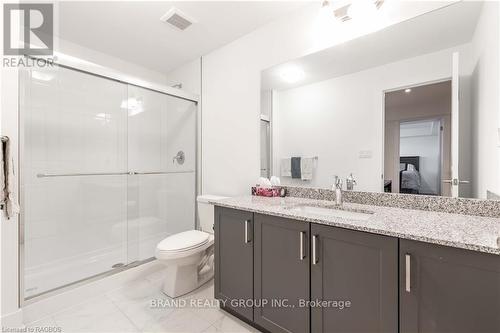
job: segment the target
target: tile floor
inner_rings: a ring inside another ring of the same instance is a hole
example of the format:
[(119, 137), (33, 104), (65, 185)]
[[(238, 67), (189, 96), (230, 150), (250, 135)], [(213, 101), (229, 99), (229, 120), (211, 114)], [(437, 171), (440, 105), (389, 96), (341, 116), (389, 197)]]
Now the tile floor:
[[(84, 303), (75, 305), (41, 320), (27, 324), (28, 327), (60, 327), (64, 333), (81, 332), (96, 333), (119, 332), (160, 332), (164, 333), (173, 332), (184, 333), (211, 332), (234, 333), (260, 332), (245, 323), (221, 310), (215, 305), (213, 280), (191, 293), (176, 300), (180, 305), (173, 304), (173, 300), (164, 295), (161, 291), (162, 272), (159, 271), (144, 278), (136, 280), (119, 289), (113, 290)], [(199, 306), (192, 306), (192, 300), (196, 300)], [(179, 302), (186, 302), (185, 306)], [(160, 306), (154, 306), (155, 302)]]

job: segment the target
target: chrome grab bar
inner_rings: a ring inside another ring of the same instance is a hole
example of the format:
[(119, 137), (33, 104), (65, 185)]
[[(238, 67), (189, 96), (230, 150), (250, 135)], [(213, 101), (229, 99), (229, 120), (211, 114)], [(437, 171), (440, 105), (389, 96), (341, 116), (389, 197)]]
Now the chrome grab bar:
[(187, 170), (186, 171), (182, 171), (160, 172), (113, 172), (105, 173), (107, 172), (99, 173), (78, 173), (56, 174), (52, 174), (42, 173), (36, 174), (37, 178), (41, 178), (62, 177), (85, 176), (100, 176), (123, 175), (150, 175), (171, 174), (194, 173), (194, 170)]

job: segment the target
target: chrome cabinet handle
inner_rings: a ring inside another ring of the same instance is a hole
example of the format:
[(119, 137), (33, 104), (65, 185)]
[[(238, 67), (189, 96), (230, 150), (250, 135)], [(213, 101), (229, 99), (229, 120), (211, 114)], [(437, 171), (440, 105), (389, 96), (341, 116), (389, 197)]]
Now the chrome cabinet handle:
[(304, 252), (304, 239), (305, 231), (301, 231), (299, 234), (299, 260), (303, 261), (305, 257)]
[(317, 235), (313, 235), (312, 238), (312, 264), (315, 265), (317, 264), (319, 260), (318, 261), (317, 254)]
[(251, 240), (249, 240), (249, 234), (248, 229), (250, 222), (250, 220), (245, 220), (245, 236), (244, 234), (245, 240), (245, 244), (250, 243)]
[(411, 291), (411, 256), (410, 254), (406, 254), (405, 257), (405, 288), (406, 292), (410, 293)]

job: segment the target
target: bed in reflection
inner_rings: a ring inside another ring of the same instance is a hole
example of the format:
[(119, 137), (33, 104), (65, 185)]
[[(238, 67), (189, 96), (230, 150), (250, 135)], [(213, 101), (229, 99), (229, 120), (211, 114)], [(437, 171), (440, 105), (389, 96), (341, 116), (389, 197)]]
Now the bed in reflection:
[(420, 194), (421, 183), (420, 166), (420, 156), (400, 156), (400, 193)]

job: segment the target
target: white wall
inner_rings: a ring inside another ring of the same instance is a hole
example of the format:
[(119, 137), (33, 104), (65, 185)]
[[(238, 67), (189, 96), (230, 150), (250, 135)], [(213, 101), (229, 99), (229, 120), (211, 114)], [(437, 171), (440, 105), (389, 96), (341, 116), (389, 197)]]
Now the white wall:
[[(318, 156), (316, 174), (312, 182), (299, 184), (310, 186), (327, 187), (332, 184), (334, 174), (346, 178), (352, 171), (358, 183), (356, 189), (366, 191), (382, 191), (384, 136), (384, 91), (447, 78), (451, 77), (451, 59), (453, 51), (465, 48), (460, 46), (378, 67), (289, 90), (278, 92), (277, 124), (279, 137), (275, 146), (275, 153), (281, 158), (293, 156)], [(359, 156), (361, 151), (371, 151), (371, 158), (363, 158)]]
[[(320, 25), (319, 4), (316, 2), (280, 20), (271, 23), (203, 57), (203, 157), (203, 176), (204, 191), (216, 194), (237, 195), (248, 194), (259, 175), (260, 164), (259, 157), (260, 72), (264, 69), (283, 62), (315, 52), (367, 33), (367, 28), (354, 24), (342, 26), (341, 30)], [(441, 7), (448, 3), (415, 1), (405, 3), (401, 11), (389, 14), (375, 29), (381, 28)]]
[(473, 55), (476, 60), (473, 66), (472, 79), (472, 106), (473, 142), (472, 146), (473, 158), (473, 197), (485, 198), (488, 190), (500, 194), (500, 141), (499, 137), (500, 119), (500, 93), (499, 78), (500, 74), (499, 59), (499, 51), (500, 29), (499, 25), (500, 7), (498, 2), (487, 2), (484, 6), (473, 39)]
[(116, 57), (84, 47), (66, 40), (55, 38), (55, 51), (64, 55), (69, 55), (61, 60), (68, 60), (80, 68), (89, 66), (96, 67), (102, 67), (109, 71), (113, 71), (117, 73), (125, 74), (131, 77), (157, 84), (165, 84), (165, 74), (151, 70), (135, 64), (128, 62)]
[(172, 86), (178, 84), (182, 84), (182, 89), (201, 96), (201, 74), (202, 58), (198, 58), (185, 64), (166, 74), (166, 85)]

